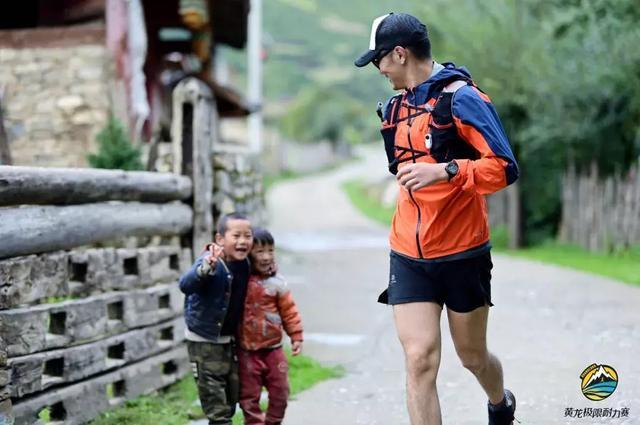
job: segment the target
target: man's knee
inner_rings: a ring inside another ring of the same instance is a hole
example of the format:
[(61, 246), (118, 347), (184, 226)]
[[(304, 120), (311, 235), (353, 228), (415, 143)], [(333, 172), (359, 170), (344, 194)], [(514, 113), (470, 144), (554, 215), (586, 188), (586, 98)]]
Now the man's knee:
[(405, 348), (405, 353), (407, 368), (407, 374), (411, 377), (426, 376), (431, 377), (434, 381), (437, 374), (437, 370), (439, 366), (439, 362), (440, 352), (438, 347), (434, 345), (430, 346), (421, 346), (409, 344)]
[(458, 355), (461, 362), (464, 367), (474, 374), (480, 373), (487, 367), (489, 360), (489, 353), (485, 350), (463, 349), (458, 351)]

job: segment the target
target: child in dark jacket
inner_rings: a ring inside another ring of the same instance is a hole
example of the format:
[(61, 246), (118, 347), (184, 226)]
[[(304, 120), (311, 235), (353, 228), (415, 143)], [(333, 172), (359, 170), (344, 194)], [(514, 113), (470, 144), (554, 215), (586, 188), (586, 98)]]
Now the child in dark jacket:
[[(291, 339), (292, 351), (293, 356), (300, 354), (302, 348), (303, 334), (301, 319), (291, 294), (282, 276), (276, 274), (274, 255), (274, 239), (266, 229), (254, 229), (253, 247), (251, 254), (252, 273), (248, 285), (244, 314), (239, 333), (240, 405), (244, 413), (245, 425), (274, 425), (281, 424), (284, 418), (289, 392), (287, 360), (282, 348), (282, 336), (283, 328)], [(269, 404), (265, 416), (260, 407), (260, 398), (263, 385), (268, 390)]]
[(245, 216), (234, 213), (222, 217), (219, 222), (214, 243), (208, 245), (205, 252), (195, 262), (189, 271), (180, 278), (179, 284), (182, 292), (186, 294), (184, 312), (186, 327), (185, 336), (202, 407), (211, 424), (231, 425), (239, 395), (239, 382), (237, 364), (233, 340), (238, 328), (242, 316), (250, 271), (248, 256), (252, 247), (252, 231), (250, 222)]

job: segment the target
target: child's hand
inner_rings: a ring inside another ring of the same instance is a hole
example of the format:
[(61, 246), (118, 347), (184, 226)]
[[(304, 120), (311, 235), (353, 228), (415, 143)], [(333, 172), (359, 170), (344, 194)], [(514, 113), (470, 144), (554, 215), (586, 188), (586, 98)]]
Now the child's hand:
[(208, 264), (212, 266), (216, 264), (219, 257), (221, 257), (223, 252), (223, 247), (215, 243), (213, 243), (209, 245), (209, 255), (204, 258), (204, 259)]
[(214, 269), (219, 257), (221, 257), (223, 251), (222, 247), (214, 243), (209, 245), (208, 250), (209, 254), (203, 258), (203, 260), (197, 270), (197, 274), (201, 277), (203, 277), (211, 274)]
[(292, 356), (296, 356), (300, 354), (302, 350), (302, 341), (292, 341)]

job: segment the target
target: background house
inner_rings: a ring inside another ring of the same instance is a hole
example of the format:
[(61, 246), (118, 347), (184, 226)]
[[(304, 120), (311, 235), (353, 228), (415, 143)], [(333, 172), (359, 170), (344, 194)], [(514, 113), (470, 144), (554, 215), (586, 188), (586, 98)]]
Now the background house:
[(247, 37), (248, 0), (131, 0), (53, 0), (49, 1), (25, 0), (11, 6), (0, 16), (0, 85), (5, 129), (13, 164), (55, 167), (87, 167), (87, 155), (96, 149), (95, 136), (105, 124), (109, 113), (114, 113), (129, 129), (133, 141), (143, 144), (168, 139), (170, 135), (167, 129), (170, 121), (170, 91), (180, 79), (193, 74), (207, 83), (213, 91), (220, 117), (248, 115), (249, 107), (237, 92), (216, 82), (213, 77), (216, 47), (223, 44), (239, 49), (245, 48)]

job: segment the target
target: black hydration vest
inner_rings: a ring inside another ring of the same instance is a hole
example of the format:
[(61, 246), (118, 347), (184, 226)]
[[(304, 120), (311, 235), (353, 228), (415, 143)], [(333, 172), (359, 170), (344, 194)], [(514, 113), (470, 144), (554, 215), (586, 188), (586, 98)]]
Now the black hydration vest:
[[(397, 174), (399, 164), (408, 161), (416, 162), (419, 157), (430, 155), (439, 163), (445, 163), (455, 159), (479, 159), (479, 154), (473, 147), (460, 137), (453, 119), (452, 106), (452, 101), (455, 91), (445, 91), (446, 87), (457, 81), (464, 81), (468, 85), (474, 86), (472, 80), (457, 76), (451, 79), (442, 81), (435, 90), (440, 91), (433, 106), (427, 104), (423, 107), (417, 107), (406, 103), (401, 105), (404, 94), (397, 95), (391, 98), (387, 107), (390, 112), (387, 124), (380, 130), (384, 140), (389, 170), (393, 175)], [(430, 113), (429, 126), (429, 131), (422, 140), (412, 140), (409, 148), (396, 145), (395, 136), (398, 123), (409, 119), (409, 126), (415, 118), (426, 113)], [(399, 119), (399, 115), (401, 106), (409, 109), (407, 116)], [(379, 106), (379, 115), (381, 115), (381, 107)]]

